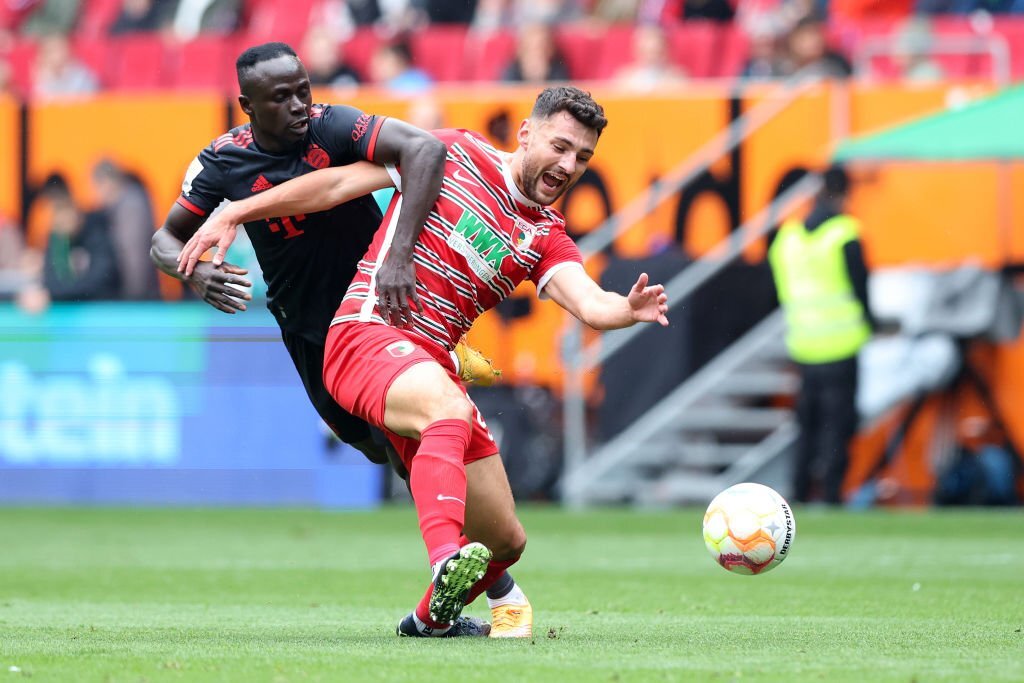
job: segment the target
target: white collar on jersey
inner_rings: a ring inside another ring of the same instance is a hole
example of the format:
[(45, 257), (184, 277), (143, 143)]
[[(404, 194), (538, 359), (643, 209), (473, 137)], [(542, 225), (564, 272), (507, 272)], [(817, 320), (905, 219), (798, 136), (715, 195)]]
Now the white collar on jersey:
[(509, 153), (502, 153), (502, 171), (507, 188), (517, 202), (531, 208), (539, 209), (544, 207), (525, 196), (516, 184), (513, 178), (510, 163), (513, 156)]

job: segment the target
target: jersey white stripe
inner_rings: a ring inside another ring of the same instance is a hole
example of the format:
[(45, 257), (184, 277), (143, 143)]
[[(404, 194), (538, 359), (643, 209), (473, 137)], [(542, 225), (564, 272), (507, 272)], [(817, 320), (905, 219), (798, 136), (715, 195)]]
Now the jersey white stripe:
[(397, 223), (401, 210), (403, 197), (399, 195), (391, 215), (391, 219), (385, 229), (386, 230), (379, 254), (370, 274), (370, 281), (368, 287), (369, 294), (361, 306), (359, 318), (361, 322), (369, 322), (374, 311), (377, 301), (375, 294), (376, 286), (375, 282), (377, 273), (380, 267), (389, 251), (397, 227)]

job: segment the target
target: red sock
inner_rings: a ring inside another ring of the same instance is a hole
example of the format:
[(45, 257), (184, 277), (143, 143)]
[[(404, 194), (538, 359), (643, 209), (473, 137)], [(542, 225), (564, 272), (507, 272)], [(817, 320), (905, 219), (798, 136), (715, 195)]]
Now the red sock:
[(512, 559), (496, 561), (492, 560), (489, 564), (484, 576), (472, 587), (467, 597), (466, 604), (472, 603), (478, 596), (484, 592), (500, 577), (504, 574), (506, 570), (520, 559), (518, 556)]
[(415, 502), (422, 536), (426, 545), (431, 566), (455, 553), (461, 547), (459, 541), (464, 523), (467, 486), (464, 458), (471, 434), (470, 424), (456, 418), (433, 422), (421, 432), (420, 446), (412, 460), (410, 475), (411, 491)]

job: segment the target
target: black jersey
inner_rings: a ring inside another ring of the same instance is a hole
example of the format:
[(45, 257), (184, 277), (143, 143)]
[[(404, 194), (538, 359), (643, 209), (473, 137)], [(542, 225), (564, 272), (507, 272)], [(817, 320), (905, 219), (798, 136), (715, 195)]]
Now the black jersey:
[[(268, 306), (283, 329), (324, 345), (329, 324), (383, 216), (371, 195), (342, 204), (327, 211), (251, 222), (244, 224), (267, 283)], [(262, 151), (254, 140), (250, 124), (241, 125), (214, 140), (188, 167), (178, 203), (194, 213), (205, 217), (225, 199), (240, 200), (301, 175), (326, 166), (339, 166), (365, 159), (372, 161), (376, 139), (385, 118), (369, 115), (349, 106), (313, 105), (305, 141), (292, 151), (278, 154)]]

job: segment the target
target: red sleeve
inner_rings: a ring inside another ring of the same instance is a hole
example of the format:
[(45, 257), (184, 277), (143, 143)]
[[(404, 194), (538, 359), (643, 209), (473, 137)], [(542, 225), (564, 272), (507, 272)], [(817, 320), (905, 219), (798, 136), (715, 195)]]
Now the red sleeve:
[(546, 239), (540, 260), (536, 264), (530, 274), (530, 278), (537, 286), (539, 295), (543, 298), (543, 289), (551, 277), (560, 269), (566, 267), (582, 267), (583, 262), (581, 254), (577, 246), (561, 227), (555, 227)]

